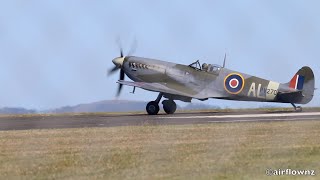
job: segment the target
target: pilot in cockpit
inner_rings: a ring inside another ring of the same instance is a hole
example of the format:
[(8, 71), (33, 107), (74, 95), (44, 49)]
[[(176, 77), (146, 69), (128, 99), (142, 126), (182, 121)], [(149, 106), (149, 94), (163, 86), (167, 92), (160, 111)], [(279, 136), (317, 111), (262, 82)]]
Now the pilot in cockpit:
[(204, 71), (208, 71), (208, 64), (204, 63), (202, 65), (202, 70)]

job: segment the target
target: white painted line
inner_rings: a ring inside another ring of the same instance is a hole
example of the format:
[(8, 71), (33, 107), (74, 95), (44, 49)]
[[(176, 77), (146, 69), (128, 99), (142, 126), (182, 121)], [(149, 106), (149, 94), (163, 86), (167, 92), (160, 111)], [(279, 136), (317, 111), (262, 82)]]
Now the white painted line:
[(223, 121), (219, 120), (215, 121), (208, 121), (208, 123), (229, 123), (244, 122), (254, 122), (269, 121), (290, 121), (305, 120), (319, 120), (319, 118), (315, 117), (317, 118), (299, 118), (283, 119), (260, 119), (244, 120), (227, 120)]
[(252, 114), (234, 115), (219, 115), (201, 116), (174, 116), (167, 117), (165, 116), (159, 117), (157, 118), (166, 119), (191, 119), (196, 118), (200, 119), (207, 118), (246, 118), (265, 117), (288, 117), (307, 116), (320, 116), (320, 112), (306, 112), (304, 113), (278, 113), (260, 114)]

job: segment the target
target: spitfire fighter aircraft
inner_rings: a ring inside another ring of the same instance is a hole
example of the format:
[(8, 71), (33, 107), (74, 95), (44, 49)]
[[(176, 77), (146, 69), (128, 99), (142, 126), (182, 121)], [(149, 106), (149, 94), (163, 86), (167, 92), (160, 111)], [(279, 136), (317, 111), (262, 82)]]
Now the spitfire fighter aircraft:
[[(311, 68), (306, 66), (301, 68), (288, 83), (279, 83), (232, 70), (225, 68), (225, 58), (222, 66), (204, 63), (201, 66), (199, 60), (189, 65), (178, 64), (159, 60), (152, 59), (133, 56), (124, 56), (121, 49), (120, 56), (112, 60), (115, 67), (109, 71), (110, 74), (120, 69), (120, 78), (117, 83), (119, 84), (118, 91), (118, 96), (123, 85), (133, 86), (133, 94), (136, 87), (155, 92), (159, 92), (158, 96), (154, 101), (150, 101), (146, 106), (146, 110), (149, 115), (156, 115), (159, 111), (159, 104), (162, 98), (166, 98), (162, 102), (164, 111), (168, 114), (173, 114), (176, 110), (176, 105), (175, 100), (189, 102), (193, 99), (197, 99), (203, 101), (210, 98), (230, 100), (243, 101), (275, 102), (284, 103), (290, 103), (296, 111), (302, 111), (302, 107), (298, 107), (294, 104), (306, 104), (310, 102), (314, 95), (315, 85), (314, 74)], [(126, 74), (132, 81), (123, 81)]]

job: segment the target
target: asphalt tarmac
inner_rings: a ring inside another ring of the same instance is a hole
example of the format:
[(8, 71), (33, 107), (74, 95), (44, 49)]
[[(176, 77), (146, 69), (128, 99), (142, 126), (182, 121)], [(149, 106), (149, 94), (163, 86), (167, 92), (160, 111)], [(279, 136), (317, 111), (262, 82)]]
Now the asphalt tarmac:
[(51, 115), (13, 116), (0, 116), (0, 131), (11, 130), (45, 129), (70, 128), (99, 127), (133, 126), (154, 125), (174, 125), (197, 124), (224, 123), (262, 122), (269, 121), (293, 121), (320, 120), (320, 112), (238, 112), (226, 112), (204, 113), (198, 112), (200, 113), (179, 113), (172, 115), (168, 115), (162, 114), (154, 116), (144, 115), (104, 115), (100, 114), (88, 115)]

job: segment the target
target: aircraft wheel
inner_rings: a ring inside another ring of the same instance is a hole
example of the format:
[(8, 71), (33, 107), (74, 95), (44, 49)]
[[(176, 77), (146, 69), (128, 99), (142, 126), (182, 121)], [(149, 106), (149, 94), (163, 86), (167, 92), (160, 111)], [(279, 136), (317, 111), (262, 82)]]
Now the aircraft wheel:
[(302, 112), (302, 107), (300, 106), (298, 106), (296, 110), (296, 112)]
[(168, 114), (174, 114), (174, 113), (176, 110), (176, 103), (172, 100), (165, 100), (162, 102), (164, 111)]
[(152, 101), (148, 103), (146, 107), (146, 110), (149, 115), (157, 115), (159, 111), (159, 106), (157, 102), (153, 101)]

